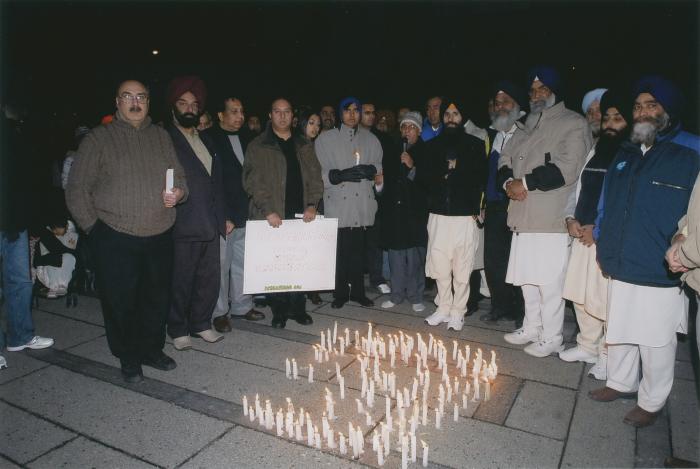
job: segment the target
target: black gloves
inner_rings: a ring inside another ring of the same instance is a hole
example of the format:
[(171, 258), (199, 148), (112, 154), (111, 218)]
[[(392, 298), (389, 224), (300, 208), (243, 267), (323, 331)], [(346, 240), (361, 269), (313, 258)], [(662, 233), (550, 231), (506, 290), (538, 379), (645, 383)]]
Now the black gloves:
[(328, 177), (331, 184), (336, 185), (345, 182), (359, 182), (363, 179), (373, 180), (376, 173), (376, 168), (372, 165), (358, 165), (342, 170), (334, 169), (329, 171)]

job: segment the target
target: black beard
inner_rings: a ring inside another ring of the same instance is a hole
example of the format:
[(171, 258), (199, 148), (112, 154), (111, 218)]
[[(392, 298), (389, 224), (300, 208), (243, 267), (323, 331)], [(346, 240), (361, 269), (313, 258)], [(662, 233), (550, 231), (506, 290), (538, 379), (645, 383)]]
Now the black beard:
[(459, 124), (450, 123), (444, 125), (444, 129), (443, 131), (448, 134), (455, 134), (459, 132), (460, 126)]
[(199, 123), (199, 116), (191, 112), (181, 113), (176, 109), (173, 109), (173, 113), (176, 120), (180, 126), (187, 129), (196, 127)]

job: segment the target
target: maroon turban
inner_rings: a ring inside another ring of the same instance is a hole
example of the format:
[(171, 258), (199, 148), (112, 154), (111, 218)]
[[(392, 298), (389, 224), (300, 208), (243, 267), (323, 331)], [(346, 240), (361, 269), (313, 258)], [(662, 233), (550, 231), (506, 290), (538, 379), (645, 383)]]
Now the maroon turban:
[(205, 84), (198, 76), (184, 76), (175, 78), (169, 83), (166, 94), (167, 102), (172, 105), (185, 93), (189, 91), (194, 95), (199, 103), (200, 110), (204, 109), (206, 103), (207, 91)]

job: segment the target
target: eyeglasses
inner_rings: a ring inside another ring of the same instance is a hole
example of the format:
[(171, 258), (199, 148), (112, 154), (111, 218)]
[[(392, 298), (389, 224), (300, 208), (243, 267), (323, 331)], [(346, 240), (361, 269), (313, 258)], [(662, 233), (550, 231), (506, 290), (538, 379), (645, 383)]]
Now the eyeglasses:
[(122, 101), (135, 102), (141, 103), (144, 102), (148, 101), (149, 97), (148, 95), (144, 94), (133, 95), (129, 93), (122, 93), (119, 97)]

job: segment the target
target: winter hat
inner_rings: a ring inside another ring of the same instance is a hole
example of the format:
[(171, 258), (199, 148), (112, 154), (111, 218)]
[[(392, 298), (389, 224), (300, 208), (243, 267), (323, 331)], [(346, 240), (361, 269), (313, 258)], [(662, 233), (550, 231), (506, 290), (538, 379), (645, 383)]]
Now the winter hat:
[(340, 101), (338, 112), (338, 116), (342, 117), (343, 110), (346, 110), (350, 104), (355, 103), (361, 116), (362, 111), (362, 107), (361, 103), (359, 99), (351, 96), (348, 96)]
[(583, 114), (587, 113), (591, 105), (596, 101), (600, 103), (602, 95), (608, 90), (604, 88), (598, 88), (590, 91), (585, 94), (582, 101), (582, 108)]
[(498, 93), (502, 92), (506, 94), (512, 98), (522, 109), (528, 104), (527, 96), (519, 86), (512, 82), (508, 80), (501, 80), (495, 84), (492, 90), (492, 97), (495, 97)]
[(671, 118), (678, 118), (682, 110), (683, 100), (680, 90), (670, 81), (658, 75), (642, 77), (633, 88), (634, 93), (633, 100), (641, 93), (650, 93), (660, 103)]
[(531, 84), (536, 80), (540, 81), (554, 93), (557, 94), (561, 91), (561, 79), (557, 70), (549, 66), (535, 66), (529, 71), (528, 76), (527, 89), (530, 89)]
[(609, 108), (616, 108), (629, 125), (632, 121), (631, 112), (631, 98), (620, 91), (611, 89), (605, 92), (600, 99), (600, 105), (601, 115), (604, 116)]
[(400, 122), (400, 127), (405, 123), (409, 123), (416, 126), (420, 130), (422, 127), (422, 117), (420, 113), (416, 111), (411, 111), (406, 113)]
[(205, 84), (198, 76), (184, 76), (175, 78), (169, 83), (166, 93), (166, 99), (168, 104), (173, 105), (185, 93), (189, 91), (194, 95), (199, 103), (200, 110), (204, 109), (206, 103), (207, 91)]

